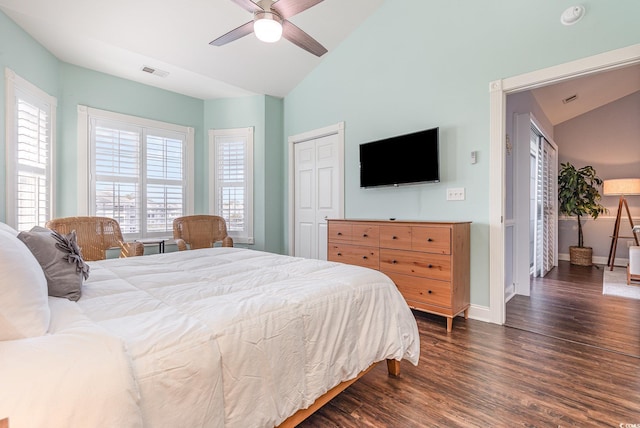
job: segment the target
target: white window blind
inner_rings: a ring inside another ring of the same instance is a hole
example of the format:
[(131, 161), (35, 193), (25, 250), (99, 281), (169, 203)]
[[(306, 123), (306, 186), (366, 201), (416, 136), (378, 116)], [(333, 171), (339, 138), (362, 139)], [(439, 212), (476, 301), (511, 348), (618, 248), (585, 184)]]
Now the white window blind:
[(9, 70), (7, 74), (7, 94), (13, 101), (13, 108), (7, 112), (7, 126), (10, 130), (7, 141), (7, 222), (19, 230), (28, 230), (37, 225), (43, 226), (53, 213), (53, 165), (55, 106), (55, 99), (19, 77)]
[(230, 235), (238, 243), (253, 243), (253, 227), (252, 196), (253, 180), (253, 128), (214, 130), (210, 131), (210, 173), (213, 177), (209, 199), (211, 212), (224, 218)]
[(119, 222), (123, 233), (129, 238), (172, 236), (172, 221), (177, 217), (191, 213), (193, 209), (193, 167), (193, 129), (87, 108), (90, 167), (88, 173), (90, 177), (88, 209), (89, 214), (114, 218)]

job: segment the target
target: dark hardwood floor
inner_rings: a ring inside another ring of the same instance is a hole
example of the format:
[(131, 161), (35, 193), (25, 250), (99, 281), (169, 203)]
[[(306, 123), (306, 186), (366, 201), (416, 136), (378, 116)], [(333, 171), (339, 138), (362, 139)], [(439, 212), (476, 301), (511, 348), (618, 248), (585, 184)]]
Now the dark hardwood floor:
[[(604, 349), (601, 342), (575, 339), (604, 332), (608, 345), (634, 341), (638, 346), (638, 303), (631, 305), (617, 298), (611, 302), (599, 300), (602, 270), (576, 270), (564, 265), (542, 284), (535, 284), (528, 310), (532, 317), (537, 307), (542, 313), (537, 321), (541, 334), (457, 317), (451, 333), (447, 335), (443, 318), (415, 312), (421, 339), (421, 356), (417, 368), (404, 361), (398, 378), (388, 376), (385, 363), (381, 364), (301, 424), (300, 428), (323, 427), (576, 427), (618, 427), (622, 424), (640, 424), (640, 358), (634, 357), (631, 346), (614, 352)], [(550, 289), (541, 294), (538, 289), (553, 287), (554, 282), (568, 289), (566, 297), (558, 290)]]
[(511, 327), (598, 347), (640, 358), (640, 301), (631, 299), (602, 295), (603, 270), (607, 267), (593, 267), (575, 266), (565, 261), (561, 262), (543, 278), (536, 278), (531, 281), (531, 297), (516, 296), (508, 302), (506, 313), (506, 325)]

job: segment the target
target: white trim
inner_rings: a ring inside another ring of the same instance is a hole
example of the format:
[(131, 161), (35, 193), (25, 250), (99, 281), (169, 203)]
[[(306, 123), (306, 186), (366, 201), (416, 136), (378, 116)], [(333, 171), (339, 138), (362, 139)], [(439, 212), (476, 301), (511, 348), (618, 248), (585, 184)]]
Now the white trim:
[(209, 177), (210, 185), (208, 186), (209, 212), (215, 215), (218, 215), (216, 203), (217, 176), (215, 172), (217, 168), (216, 159), (215, 136), (237, 136), (247, 138), (246, 183), (247, 224), (246, 236), (234, 236), (230, 233), (234, 240), (234, 243), (239, 243), (252, 245), (255, 244), (254, 229), (254, 196), (253, 192), (254, 182), (254, 127), (247, 127), (245, 128), (221, 129), (210, 129), (208, 133), (209, 147), (208, 151), (209, 155), (208, 162)]
[(340, 202), (339, 213), (339, 218), (344, 218), (344, 189), (345, 185), (344, 172), (344, 143), (345, 121), (336, 124), (291, 136), (288, 137), (289, 164), (288, 169), (288, 214), (289, 229), (288, 250), (288, 254), (293, 256), (295, 253), (295, 168), (294, 144), (300, 143), (334, 134), (338, 136), (339, 166), (339, 193), (338, 197)]
[(49, 165), (47, 179), (49, 190), (49, 210), (48, 217), (53, 218), (56, 212), (56, 145), (57, 99), (15, 73), (12, 69), (5, 67), (5, 186), (5, 222), (12, 227), (17, 227), (16, 210), (16, 194), (17, 190), (16, 175), (16, 165), (14, 161), (16, 144), (14, 136), (16, 121), (15, 107), (16, 88), (44, 102), (49, 105)]
[(490, 320), (495, 323), (504, 324), (505, 318), (504, 251), (504, 226), (501, 221), (505, 213), (504, 197), (505, 193), (505, 124), (506, 94), (533, 89), (577, 77), (640, 63), (640, 44), (630, 46), (559, 65), (509, 78), (490, 82), (490, 216), (489, 220), (490, 236)]
[(473, 304), (471, 304), (469, 310), (469, 318), (472, 319), (481, 321), (486, 322), (491, 322), (491, 315), (490, 308), (486, 306), (482, 306)]
[(89, 184), (92, 180), (89, 170), (90, 156), (89, 143), (90, 139), (88, 106), (77, 105), (77, 136), (78, 140), (77, 185), (77, 215), (82, 216), (89, 215), (89, 207), (90, 193)]
[[(603, 256), (592, 256), (592, 260), (593, 264), (597, 265), (601, 265), (607, 268), (608, 258)], [(624, 258), (616, 257), (614, 262), (614, 266), (626, 267), (629, 262), (629, 258)], [(570, 253), (558, 253), (558, 259), (562, 261), (570, 261)]]

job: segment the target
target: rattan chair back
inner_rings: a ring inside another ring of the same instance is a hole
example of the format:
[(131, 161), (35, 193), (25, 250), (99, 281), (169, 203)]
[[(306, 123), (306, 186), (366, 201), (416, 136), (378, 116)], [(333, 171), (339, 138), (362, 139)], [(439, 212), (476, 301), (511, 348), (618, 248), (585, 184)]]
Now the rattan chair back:
[(50, 229), (55, 230), (62, 234), (67, 234), (75, 230), (77, 237), (77, 241), (82, 251), (83, 258), (89, 261), (93, 261), (106, 259), (107, 250), (111, 248), (120, 248), (121, 252), (120, 257), (125, 257), (142, 255), (144, 251), (144, 246), (140, 243), (125, 243), (123, 239), (122, 233), (118, 222), (114, 219), (106, 217), (88, 216), (78, 216), (53, 219), (46, 223), (46, 227)]
[(223, 247), (233, 247), (233, 240), (228, 234), (225, 219), (219, 216), (209, 215), (190, 215), (176, 218), (173, 222), (173, 236), (180, 251), (188, 248), (192, 249), (209, 248), (213, 246), (216, 242), (221, 241)]

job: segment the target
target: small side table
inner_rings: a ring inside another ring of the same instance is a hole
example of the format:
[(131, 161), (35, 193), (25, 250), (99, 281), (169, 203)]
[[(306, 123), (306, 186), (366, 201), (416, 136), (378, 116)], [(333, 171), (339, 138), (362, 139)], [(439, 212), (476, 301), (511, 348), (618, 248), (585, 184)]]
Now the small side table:
[(145, 245), (150, 245), (157, 244), (158, 246), (158, 250), (159, 254), (161, 254), (165, 252), (165, 243), (166, 239), (162, 238), (145, 238), (143, 239), (136, 239), (135, 242), (139, 242)]

